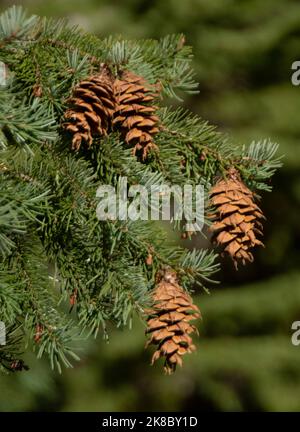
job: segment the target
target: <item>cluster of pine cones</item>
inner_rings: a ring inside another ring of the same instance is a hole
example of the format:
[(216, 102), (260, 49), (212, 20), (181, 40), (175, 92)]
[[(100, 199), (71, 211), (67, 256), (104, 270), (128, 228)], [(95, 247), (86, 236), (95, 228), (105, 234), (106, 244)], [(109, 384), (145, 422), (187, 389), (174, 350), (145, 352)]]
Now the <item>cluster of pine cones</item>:
[[(157, 107), (153, 105), (156, 95), (143, 78), (129, 71), (125, 71), (119, 78), (115, 79), (107, 69), (103, 69), (101, 73), (94, 75), (82, 81), (74, 88), (68, 101), (69, 105), (64, 117), (64, 127), (72, 135), (72, 147), (76, 152), (84, 145), (91, 146), (96, 136), (104, 136), (113, 130), (118, 130), (129, 147), (133, 149), (133, 153), (145, 161), (151, 149), (157, 149), (153, 138), (159, 130), (159, 119), (156, 113)], [(150, 335), (147, 345), (152, 344), (157, 347), (152, 359), (152, 363), (162, 357), (166, 360), (164, 366), (166, 373), (170, 374), (174, 372), (177, 365), (182, 365), (182, 356), (195, 350), (195, 346), (190, 335), (198, 330), (189, 322), (200, 317), (200, 312), (190, 296), (180, 285), (176, 273), (171, 269), (165, 269), (160, 275), (153, 293), (153, 306), (148, 312), (146, 333)], [(210, 191), (211, 203), (214, 208), (211, 229), (213, 242), (221, 246), (223, 253), (231, 257), (236, 268), (239, 262), (245, 263), (253, 260), (252, 247), (263, 244), (256, 236), (262, 234), (262, 220), (264, 216), (255, 202), (254, 195), (242, 181), (236, 169), (230, 168), (225, 177), (217, 181)]]
[(72, 96), (67, 100), (69, 107), (64, 116), (64, 127), (72, 136), (72, 148), (77, 151), (84, 144), (91, 147), (94, 137), (107, 135), (112, 130), (118, 130), (129, 147), (133, 148), (133, 153), (145, 160), (151, 149), (157, 149), (153, 137), (159, 130), (158, 126), (159, 120), (156, 114), (157, 107), (153, 105), (156, 95), (150, 85), (141, 77), (129, 71), (124, 71), (120, 78), (114, 79), (108, 69), (104, 68), (99, 74), (93, 75), (82, 81), (73, 89)]
[[(210, 195), (214, 211), (212, 217), (213, 221), (211, 227), (213, 241), (222, 247), (224, 253), (231, 257), (236, 268), (239, 262), (245, 263), (253, 261), (252, 248), (257, 245), (264, 245), (261, 241), (257, 239), (257, 235), (262, 235), (262, 225), (261, 221), (264, 217), (260, 209), (255, 202), (253, 194), (242, 181), (238, 172), (233, 168), (228, 171), (226, 179), (221, 179), (212, 187)], [(161, 357), (165, 357), (165, 372), (169, 374), (175, 371), (177, 365), (182, 365), (182, 356), (193, 351), (195, 347), (189, 334), (198, 330), (189, 321), (200, 317), (200, 312), (197, 306), (193, 304), (192, 298), (185, 292), (178, 282), (176, 273), (167, 269), (156, 286), (153, 294), (154, 306), (149, 312), (146, 333), (150, 333), (151, 337), (147, 345), (154, 344), (157, 348), (152, 358), (152, 363)]]

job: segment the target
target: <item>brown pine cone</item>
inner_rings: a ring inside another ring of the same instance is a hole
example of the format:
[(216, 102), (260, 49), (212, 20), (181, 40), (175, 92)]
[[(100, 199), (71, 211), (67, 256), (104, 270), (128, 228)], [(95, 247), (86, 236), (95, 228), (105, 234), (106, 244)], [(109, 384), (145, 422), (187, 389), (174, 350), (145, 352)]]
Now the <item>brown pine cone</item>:
[(84, 142), (90, 147), (92, 144), (94, 135), (98, 135), (102, 136), (107, 134), (115, 108), (115, 103), (112, 80), (107, 70), (103, 70), (101, 73), (91, 76), (85, 80), (81, 81), (74, 89), (72, 93), (72, 97), (68, 100), (69, 107), (64, 116), (64, 128), (73, 135), (72, 140), (72, 149), (78, 151)]
[(154, 143), (153, 136), (159, 131), (158, 126), (159, 119), (155, 113), (157, 108), (153, 103), (155, 96), (143, 78), (129, 71), (123, 73), (121, 78), (114, 81), (114, 90), (116, 101), (116, 108), (113, 122), (114, 126), (120, 129), (123, 135), (125, 142), (131, 147), (133, 147), (133, 154), (140, 153), (143, 161), (147, 158), (149, 150), (158, 148)]
[(262, 235), (262, 225), (261, 220), (265, 218), (261, 210), (254, 202), (254, 195), (245, 185), (241, 180), (237, 172), (232, 169), (229, 173), (229, 177), (218, 181), (211, 191), (211, 201), (216, 210), (213, 217), (214, 221), (210, 229), (213, 233), (213, 241), (223, 247), (223, 251), (233, 259), (236, 269), (240, 260), (243, 264), (253, 261), (253, 256), (250, 249), (257, 245), (264, 245), (261, 241), (256, 238), (257, 235)]
[(187, 353), (190, 353), (196, 349), (190, 334), (197, 331), (196, 327), (190, 324), (191, 321), (201, 316), (199, 309), (193, 302), (191, 298), (186, 292), (178, 283), (176, 272), (168, 269), (164, 272), (154, 290), (153, 294), (154, 306), (148, 311), (147, 328), (146, 333), (151, 334), (151, 337), (146, 346), (153, 344), (158, 346), (152, 358), (152, 364), (161, 357), (165, 357), (164, 369), (167, 374), (172, 374), (175, 370), (178, 363), (182, 367), (182, 356)]

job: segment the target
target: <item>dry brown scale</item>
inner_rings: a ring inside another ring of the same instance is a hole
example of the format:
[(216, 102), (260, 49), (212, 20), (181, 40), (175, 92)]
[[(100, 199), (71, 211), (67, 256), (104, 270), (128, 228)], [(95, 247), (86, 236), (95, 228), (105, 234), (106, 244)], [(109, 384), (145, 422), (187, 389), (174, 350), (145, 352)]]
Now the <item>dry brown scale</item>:
[(256, 238), (257, 235), (262, 235), (262, 225), (261, 220), (265, 218), (261, 210), (254, 201), (254, 195), (250, 190), (241, 180), (236, 170), (233, 169), (228, 172), (228, 178), (219, 180), (211, 191), (211, 201), (216, 210), (214, 216), (214, 221), (210, 229), (213, 233), (213, 241), (222, 246), (225, 253), (226, 253), (233, 259), (236, 269), (239, 261), (245, 264), (253, 261), (253, 256), (251, 250), (256, 245), (264, 245), (261, 241)]
[(147, 157), (151, 149), (158, 150), (154, 142), (154, 135), (159, 131), (158, 124), (159, 120), (156, 114), (157, 107), (153, 105), (155, 96), (150, 87), (143, 78), (129, 71), (122, 73), (122, 76), (114, 81), (114, 92), (116, 100), (116, 109), (113, 122), (114, 126), (121, 131), (125, 142), (131, 147), (133, 147), (133, 154), (139, 153), (144, 161)]
[(182, 356), (195, 350), (196, 349), (190, 334), (197, 331), (196, 327), (189, 322), (200, 317), (200, 312), (198, 307), (194, 305), (192, 299), (182, 287), (178, 283), (176, 272), (169, 269), (163, 272), (158, 283), (155, 288), (153, 294), (154, 305), (151, 310), (147, 311), (149, 315), (147, 321), (147, 328), (146, 333), (152, 335), (146, 345), (155, 344), (157, 348), (152, 358), (152, 364), (161, 357), (165, 357), (164, 369), (167, 374), (173, 373), (178, 365), (182, 366)]
[(79, 83), (74, 89), (71, 97), (68, 101), (69, 107), (64, 116), (64, 127), (72, 136), (72, 150), (79, 150), (84, 142), (90, 147), (93, 141), (93, 137), (97, 135), (103, 136), (107, 135), (111, 122), (115, 107), (115, 102), (113, 90), (113, 81), (108, 71), (104, 70), (98, 74), (93, 75)]

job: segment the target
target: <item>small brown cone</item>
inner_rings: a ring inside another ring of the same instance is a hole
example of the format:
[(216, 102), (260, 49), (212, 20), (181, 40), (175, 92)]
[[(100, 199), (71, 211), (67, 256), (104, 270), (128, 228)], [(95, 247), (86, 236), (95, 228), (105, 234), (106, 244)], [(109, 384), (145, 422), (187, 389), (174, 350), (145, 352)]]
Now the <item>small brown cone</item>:
[(159, 119), (155, 113), (157, 107), (153, 106), (155, 96), (143, 78), (129, 71), (122, 73), (121, 78), (114, 81), (114, 92), (116, 100), (116, 109), (113, 122), (114, 126), (120, 129), (123, 135), (125, 142), (131, 147), (133, 147), (133, 154), (140, 154), (144, 161), (147, 157), (149, 150), (153, 149), (157, 149), (153, 139), (154, 135), (159, 131), (158, 126)]
[(76, 289), (74, 289), (70, 297), (69, 301), (71, 306), (74, 306), (76, 304), (77, 300), (78, 290)]
[(80, 82), (73, 90), (71, 98), (68, 99), (69, 107), (64, 116), (64, 127), (72, 136), (72, 149), (78, 151), (81, 146), (84, 142), (90, 147), (92, 144), (94, 135), (98, 135), (102, 136), (107, 134), (115, 107), (115, 99), (114, 99), (112, 79), (107, 70), (103, 70), (101, 73), (92, 76)]
[(36, 326), (34, 338), (35, 343), (40, 343), (44, 328), (43, 327), (41, 324), (37, 324)]
[(175, 370), (177, 365), (182, 366), (182, 356), (187, 353), (190, 353), (196, 349), (190, 334), (197, 331), (196, 327), (189, 322), (201, 316), (199, 309), (193, 302), (191, 298), (178, 283), (176, 273), (171, 270), (165, 270), (154, 290), (153, 294), (154, 306), (148, 312), (147, 326), (146, 333), (152, 335), (146, 345), (155, 344), (157, 348), (152, 358), (152, 364), (161, 357), (165, 357), (164, 369), (167, 374), (172, 374)]
[(40, 84), (36, 83), (33, 87), (33, 94), (34, 96), (39, 98), (42, 97), (43, 92), (42, 87)]
[(153, 257), (151, 253), (149, 253), (148, 256), (147, 256), (145, 261), (148, 266), (151, 266), (153, 263)]
[(253, 261), (253, 256), (250, 250), (257, 245), (264, 245), (261, 241), (256, 238), (257, 235), (262, 235), (262, 225), (261, 220), (265, 218), (261, 210), (254, 202), (254, 194), (244, 185), (235, 169), (230, 169), (228, 178), (219, 180), (211, 191), (211, 199), (212, 205), (217, 209), (213, 217), (214, 221), (210, 229), (213, 233), (213, 241), (223, 247), (224, 253), (226, 253), (233, 259), (236, 269), (239, 261), (245, 264)]

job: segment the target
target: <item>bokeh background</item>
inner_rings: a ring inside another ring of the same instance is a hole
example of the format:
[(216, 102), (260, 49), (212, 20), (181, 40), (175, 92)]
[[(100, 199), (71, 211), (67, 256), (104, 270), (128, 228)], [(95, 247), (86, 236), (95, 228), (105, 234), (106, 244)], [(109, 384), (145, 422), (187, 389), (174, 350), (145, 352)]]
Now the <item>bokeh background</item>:
[(82, 348), (83, 361), (72, 370), (68, 370), (61, 376), (51, 371), (46, 360), (35, 361), (33, 356), (27, 358), (31, 366), (30, 371), (9, 376), (0, 376), (0, 411), (178, 411), (183, 410), (214, 411), (300, 411), (300, 348), (291, 344), (292, 322), (300, 319), (300, 213), (300, 89), (291, 84), (291, 64), (300, 58), (300, 5), (298, 0), (118, 0), (53, 0), (49, 3), (42, 0), (6, 1), (0, 0), (0, 12), (13, 3), (25, 5), (30, 12), (48, 16), (67, 16), (71, 22), (102, 37), (111, 34), (122, 34), (126, 38), (156, 38), (171, 33), (184, 32), (188, 43), (194, 46), (194, 64), (200, 86), (200, 95), (185, 98), (184, 104), (230, 135), (232, 141), (241, 145), (269, 137), (280, 144), (280, 152), (285, 155), (283, 169), (273, 178), (274, 192), (263, 196), (262, 207), (268, 220), (265, 226), (266, 249), (255, 252), (255, 263), (236, 273), (230, 262), (224, 262), (218, 278), (223, 283), (211, 287), (211, 296), (200, 292), (197, 300), (203, 315), (197, 353), (186, 358), (184, 368), (171, 377), (162, 375), (161, 365), (149, 367), (150, 352), (144, 353), (144, 327), (137, 321), (132, 330), (112, 330), (109, 345), (102, 340), (90, 341)]

